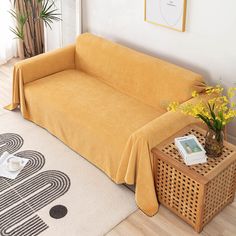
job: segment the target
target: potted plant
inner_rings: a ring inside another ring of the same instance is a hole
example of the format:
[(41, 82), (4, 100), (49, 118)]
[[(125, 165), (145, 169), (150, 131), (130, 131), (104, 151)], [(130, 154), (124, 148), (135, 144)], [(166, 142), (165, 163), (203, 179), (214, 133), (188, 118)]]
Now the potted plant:
[(15, 37), (19, 39), (23, 49), (23, 56), (27, 58), (36, 55), (43, 53), (45, 51), (44, 44), (44, 26), (47, 26), (51, 28), (51, 24), (55, 21), (61, 20), (59, 16), (58, 9), (55, 8), (55, 0), (13, 0), (14, 10), (11, 10), (10, 13), (16, 22), (16, 26), (10, 30), (17, 36)]
[[(224, 90), (219, 84), (215, 87), (206, 87), (206, 94), (209, 95), (209, 99), (207, 102), (202, 100), (195, 104), (189, 103), (185, 105), (181, 105), (177, 102), (173, 102), (168, 106), (168, 110), (175, 111), (180, 111), (185, 114), (192, 116), (201, 120), (207, 125), (208, 129), (205, 139), (205, 149), (208, 156), (214, 157), (218, 157), (222, 155), (223, 148), (224, 132), (225, 126), (233, 120), (236, 116), (236, 105), (234, 102), (230, 102), (235, 95), (236, 88), (229, 88), (226, 95), (224, 95)], [(195, 90), (192, 94), (192, 97), (197, 97), (200, 95)]]

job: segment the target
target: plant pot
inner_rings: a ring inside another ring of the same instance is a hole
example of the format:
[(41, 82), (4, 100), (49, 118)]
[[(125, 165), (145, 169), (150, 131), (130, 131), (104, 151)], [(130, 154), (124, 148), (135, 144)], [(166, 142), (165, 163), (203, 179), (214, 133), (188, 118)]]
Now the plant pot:
[(205, 141), (205, 147), (206, 153), (208, 157), (219, 157), (222, 155), (223, 151), (224, 143), (223, 145), (224, 139), (224, 135), (223, 131), (215, 132), (214, 130), (210, 129), (209, 128), (206, 134)]

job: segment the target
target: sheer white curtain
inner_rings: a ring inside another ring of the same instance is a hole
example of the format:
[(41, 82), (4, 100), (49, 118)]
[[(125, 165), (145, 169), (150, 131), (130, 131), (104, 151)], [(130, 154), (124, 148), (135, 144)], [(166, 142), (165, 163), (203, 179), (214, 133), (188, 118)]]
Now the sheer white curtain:
[(74, 43), (75, 43), (76, 36), (80, 35), (82, 32), (82, 1), (80, 0), (55, 0), (55, 5), (57, 10), (58, 9), (61, 14), (62, 21), (57, 22), (53, 22), (51, 30), (49, 27), (45, 27), (45, 47), (46, 51), (50, 51), (57, 48), (63, 47), (69, 44)]
[(0, 0), (0, 64), (3, 64), (13, 57), (17, 56), (17, 42), (14, 38), (14, 34), (10, 31), (10, 28), (13, 24), (13, 20), (9, 12), (12, 6), (10, 0)]

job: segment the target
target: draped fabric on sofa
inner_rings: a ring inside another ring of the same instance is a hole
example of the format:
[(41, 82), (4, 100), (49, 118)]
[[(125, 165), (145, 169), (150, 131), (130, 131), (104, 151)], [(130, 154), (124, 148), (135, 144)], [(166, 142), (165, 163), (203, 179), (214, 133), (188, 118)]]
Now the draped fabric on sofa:
[(24, 43), (21, 39), (18, 46), (20, 59), (21, 58), (26, 58), (34, 56), (45, 52), (44, 41), (44, 27), (43, 22), (38, 20), (34, 22), (30, 16), (28, 15), (32, 14), (37, 17), (39, 16), (40, 10), (42, 6), (38, 2), (37, 0), (25, 1), (20, 0), (16, 0), (15, 3), (15, 9), (17, 14), (21, 14), (25, 16), (29, 19), (26, 23), (24, 29)]
[(13, 95), (12, 103), (5, 108), (12, 111), (19, 106), (24, 118), (34, 122), (47, 130), (103, 171), (116, 183), (136, 184), (135, 197), (138, 207), (150, 217), (158, 211), (158, 203), (155, 191), (152, 168), (153, 159), (151, 149), (184, 127), (197, 121), (180, 113), (167, 112), (161, 106), (163, 101), (177, 100), (181, 103), (188, 102), (194, 103), (206, 98), (202, 95), (191, 100), (192, 91), (204, 91), (206, 85), (200, 75), (153, 57), (135, 51), (88, 33), (80, 36), (75, 45), (70, 46), (17, 63), (14, 68)]

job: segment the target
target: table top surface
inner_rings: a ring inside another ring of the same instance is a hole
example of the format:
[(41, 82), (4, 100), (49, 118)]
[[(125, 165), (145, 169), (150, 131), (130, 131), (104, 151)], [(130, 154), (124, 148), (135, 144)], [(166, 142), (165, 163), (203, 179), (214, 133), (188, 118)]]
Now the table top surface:
[(182, 156), (179, 153), (174, 143), (174, 138), (192, 134), (196, 136), (199, 142), (204, 146), (205, 138), (206, 131), (198, 126), (194, 125), (190, 125), (181, 130), (157, 146), (152, 150), (152, 152), (162, 158), (181, 169), (185, 170), (190, 173), (194, 175), (194, 174), (200, 177), (206, 177), (208, 180), (214, 177), (224, 169), (235, 161), (236, 163), (236, 147), (228, 142), (224, 141), (224, 145), (223, 152), (222, 156), (214, 158), (210, 157), (207, 158), (207, 163), (188, 166), (184, 163)]

